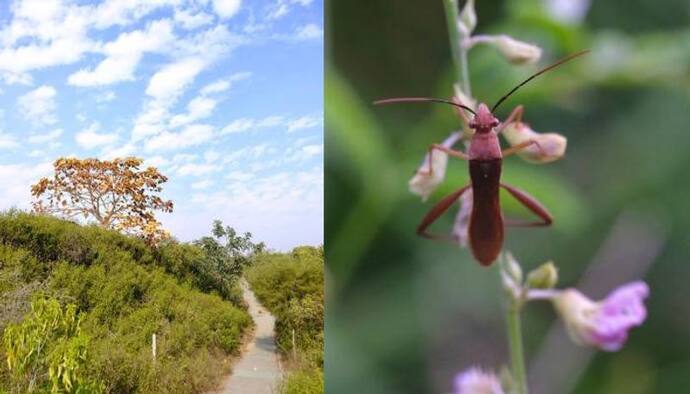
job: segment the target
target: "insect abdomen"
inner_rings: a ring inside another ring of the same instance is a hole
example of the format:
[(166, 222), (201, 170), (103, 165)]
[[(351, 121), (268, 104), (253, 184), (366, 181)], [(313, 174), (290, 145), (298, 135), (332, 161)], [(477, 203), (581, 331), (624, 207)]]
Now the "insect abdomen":
[(469, 240), (470, 248), (475, 258), (483, 265), (488, 266), (496, 260), (501, 250), (504, 237), (504, 230), (502, 214), (499, 199), (499, 189), (502, 158), (486, 160), (470, 160), (469, 165), (473, 194), (473, 206), (469, 226)]

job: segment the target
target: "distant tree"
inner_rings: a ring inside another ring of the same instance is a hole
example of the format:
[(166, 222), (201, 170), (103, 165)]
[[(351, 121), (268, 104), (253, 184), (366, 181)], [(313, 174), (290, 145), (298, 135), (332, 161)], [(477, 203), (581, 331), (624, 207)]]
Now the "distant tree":
[(261, 254), (266, 252), (267, 250), (267, 248), (264, 242), (260, 242), (256, 244), (253, 244), (253, 247), (252, 254), (255, 255)]
[(243, 260), (247, 260), (249, 256), (257, 247), (264, 251), (265, 245), (262, 241), (259, 245), (252, 242), (252, 236), (251, 232), (246, 232), (242, 235), (237, 234), (236, 230), (230, 226), (225, 226), (224, 228), (222, 221), (216, 219), (213, 223), (213, 233), (216, 238), (225, 243), (224, 246), (232, 258)]
[(158, 195), (162, 189), (161, 185), (168, 180), (154, 166), (141, 170), (142, 159), (132, 157), (115, 159), (111, 161), (91, 159), (60, 158), (54, 162), (54, 174), (52, 178), (43, 178), (30, 188), (34, 197), (33, 210), (38, 213), (47, 213), (69, 218), (82, 217), (86, 219), (92, 218), (101, 226), (141, 236), (149, 242), (154, 243), (169, 236), (155, 217), (154, 211), (173, 212), (173, 201), (165, 201)]
[(204, 250), (213, 267), (212, 270), (218, 273), (223, 277), (228, 278), (238, 278), (242, 273), (244, 268), (248, 265), (251, 260), (251, 254), (259, 252), (263, 252), (266, 248), (264, 243), (254, 244), (252, 241), (252, 235), (249, 231), (241, 235), (237, 234), (236, 230), (230, 226), (224, 226), (221, 220), (214, 220), (212, 227), (212, 236), (203, 237), (193, 243), (199, 246)]
[(294, 258), (299, 261), (310, 259), (315, 260), (319, 260), (323, 261), (324, 257), (324, 250), (322, 245), (317, 247), (311, 246), (299, 246), (294, 248), (291, 253)]

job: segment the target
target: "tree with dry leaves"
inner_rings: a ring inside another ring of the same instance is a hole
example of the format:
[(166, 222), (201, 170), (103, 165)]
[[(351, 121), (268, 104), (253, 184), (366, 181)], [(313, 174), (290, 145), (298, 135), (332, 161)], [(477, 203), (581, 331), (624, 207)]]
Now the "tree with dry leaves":
[(158, 195), (162, 190), (161, 185), (168, 180), (154, 166), (141, 170), (142, 159), (131, 157), (112, 160), (61, 158), (54, 162), (54, 174), (52, 178), (43, 178), (30, 188), (35, 200), (33, 204), (33, 212), (52, 214), (72, 219), (82, 217), (86, 220), (92, 219), (103, 227), (138, 235), (153, 244), (170, 236), (155, 218), (154, 211), (173, 212), (173, 201), (165, 201)]

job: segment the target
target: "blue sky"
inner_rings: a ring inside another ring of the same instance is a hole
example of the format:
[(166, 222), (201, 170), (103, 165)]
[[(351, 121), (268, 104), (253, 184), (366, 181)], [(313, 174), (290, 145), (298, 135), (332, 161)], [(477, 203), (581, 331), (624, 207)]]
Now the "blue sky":
[(272, 248), (283, 250), (302, 244), (320, 244), (323, 238), (323, 6), (320, 0), (116, 0), (94, 1), (62, 0), (1, 1), (0, 7), (0, 208), (30, 208), (30, 184), (52, 173), (52, 162), (60, 156), (111, 158), (121, 156), (139, 156), (169, 177), (162, 196), (175, 201), (174, 213), (158, 216), (166, 228), (185, 242), (209, 234), (212, 220), (217, 218), (243, 232), (249, 231)]

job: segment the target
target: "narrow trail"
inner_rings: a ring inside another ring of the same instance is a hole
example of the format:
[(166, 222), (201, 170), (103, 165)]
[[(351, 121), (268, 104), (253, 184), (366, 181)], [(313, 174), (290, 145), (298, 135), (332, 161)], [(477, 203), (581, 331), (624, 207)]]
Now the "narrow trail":
[(278, 384), (281, 374), (277, 351), (275, 343), (274, 326), (275, 319), (259, 302), (247, 283), (244, 279), (241, 284), (244, 298), (248, 305), (248, 311), (256, 325), (253, 338), (238, 362), (234, 366), (231, 374), (224, 382), (221, 389), (215, 393), (230, 394), (263, 394), (276, 393)]

